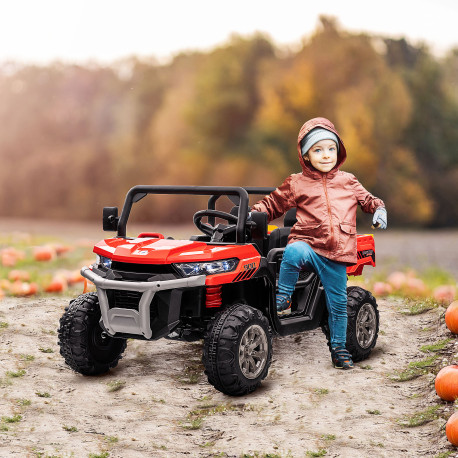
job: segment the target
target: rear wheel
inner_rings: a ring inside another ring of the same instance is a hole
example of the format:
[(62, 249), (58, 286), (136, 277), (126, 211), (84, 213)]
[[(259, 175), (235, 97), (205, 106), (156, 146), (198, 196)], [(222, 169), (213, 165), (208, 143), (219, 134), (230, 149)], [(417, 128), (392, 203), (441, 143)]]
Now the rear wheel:
[(367, 358), (376, 344), (379, 330), (379, 313), (376, 301), (370, 292), (359, 287), (348, 287), (347, 292), (348, 299), (347, 306), (348, 319), (347, 330), (347, 339), (346, 348), (352, 355), (354, 361), (360, 361)]
[(97, 293), (87, 293), (70, 302), (60, 320), (60, 325), (58, 332), (60, 351), (66, 362), (72, 369), (84, 375), (95, 375), (104, 373), (117, 365), (127, 345), (125, 339), (112, 338), (104, 332), (99, 323), (101, 315)]
[(272, 336), (268, 321), (261, 311), (244, 304), (236, 304), (218, 314), (209, 325), (204, 340), (203, 362), (209, 383), (213, 385), (216, 389), (226, 394), (235, 396), (249, 393), (255, 390), (266, 376), (271, 363), (272, 353)]
[[(347, 287), (347, 311), (348, 319), (347, 324), (346, 347), (352, 356), (353, 361), (360, 361), (365, 359), (369, 356), (377, 341), (379, 329), (379, 314), (377, 304), (375, 299), (370, 292), (359, 287)], [(323, 331), (326, 336), (329, 348), (331, 348), (330, 339), (330, 335), (327, 312), (326, 312), (321, 326)]]

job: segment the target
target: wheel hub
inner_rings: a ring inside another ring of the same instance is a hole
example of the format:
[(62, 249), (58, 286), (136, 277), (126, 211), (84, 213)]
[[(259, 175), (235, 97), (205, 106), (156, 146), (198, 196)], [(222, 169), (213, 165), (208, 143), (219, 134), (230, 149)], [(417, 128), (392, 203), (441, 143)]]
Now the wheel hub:
[(252, 325), (246, 329), (246, 330), (242, 336), (239, 347), (239, 362), (240, 368), (244, 376), (249, 379), (255, 379), (261, 374), (266, 364), (268, 355), (268, 348), (267, 337), (263, 328), (258, 325)]
[(376, 333), (376, 328), (377, 324), (376, 315), (375, 311), (371, 304), (366, 303), (361, 306), (358, 312), (356, 320), (356, 337), (359, 345), (364, 349), (369, 348), (373, 341), (375, 337)]

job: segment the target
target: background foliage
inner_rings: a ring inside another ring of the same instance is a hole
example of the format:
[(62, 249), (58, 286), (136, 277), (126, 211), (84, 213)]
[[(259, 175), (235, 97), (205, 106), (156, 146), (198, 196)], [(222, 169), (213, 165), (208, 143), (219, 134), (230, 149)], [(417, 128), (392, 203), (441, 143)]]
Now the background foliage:
[[(99, 218), (103, 205), (120, 205), (127, 190), (135, 184), (182, 184), (278, 186), (288, 174), (300, 171), (296, 148), (297, 133), (303, 122), (312, 117), (323, 116), (332, 120), (343, 137), (349, 156), (342, 169), (356, 174), (365, 187), (385, 200), (390, 213), (390, 223), (403, 226), (434, 227), (457, 226), (458, 219), (458, 49), (453, 49), (443, 58), (434, 57), (425, 46), (414, 46), (405, 41), (341, 31), (334, 19), (323, 17), (314, 34), (302, 42), (301, 48), (290, 52), (281, 51), (265, 36), (233, 37), (224, 45), (206, 53), (179, 54), (167, 65), (130, 58), (106, 67), (94, 65), (81, 66), (56, 63), (44, 67), (4, 64), (0, 66), (0, 184), (0, 216), (84, 219)], [(192, 212), (186, 200), (179, 198), (157, 199), (153, 210), (144, 214), (145, 219), (188, 221)]]

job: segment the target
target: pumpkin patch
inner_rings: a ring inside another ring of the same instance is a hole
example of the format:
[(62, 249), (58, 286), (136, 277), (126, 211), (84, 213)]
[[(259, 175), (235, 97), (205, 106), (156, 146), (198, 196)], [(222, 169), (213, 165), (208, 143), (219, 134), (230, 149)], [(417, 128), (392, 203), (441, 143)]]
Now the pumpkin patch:
[(93, 244), (76, 242), (71, 244), (66, 243), (43, 241), (43, 238), (35, 237), (28, 235), (12, 242), (9, 236), (0, 239), (0, 300), (6, 296), (25, 297), (46, 293), (55, 294), (65, 293), (69, 288), (74, 288), (75, 292), (82, 292), (84, 279), (80, 273), (81, 266), (93, 264), (95, 256), (92, 252)]

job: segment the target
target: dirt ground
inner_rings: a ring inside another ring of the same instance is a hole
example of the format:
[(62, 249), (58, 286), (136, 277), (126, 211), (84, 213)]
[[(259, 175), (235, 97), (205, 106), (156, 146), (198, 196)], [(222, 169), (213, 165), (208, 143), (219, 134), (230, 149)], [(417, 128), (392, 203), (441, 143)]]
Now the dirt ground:
[(440, 428), (445, 422), (441, 419), (410, 429), (399, 424), (405, 417), (428, 407), (436, 399), (431, 376), (424, 376), (408, 382), (394, 382), (390, 377), (396, 369), (404, 369), (409, 361), (426, 357), (418, 349), (445, 332), (438, 318), (440, 313), (437, 309), (418, 316), (407, 316), (400, 313), (402, 300), (378, 300), (381, 317), (381, 331), (376, 348), (369, 359), (356, 365), (355, 370), (343, 372), (332, 368), (324, 336), (319, 330), (274, 339), (274, 357), (269, 374), (259, 390), (250, 395), (236, 398), (223, 395), (208, 384), (200, 364), (201, 352), (199, 343), (183, 343), (164, 339), (154, 342), (129, 341), (125, 356), (116, 369), (103, 376), (85, 377), (71, 371), (59, 354), (56, 329), (68, 297), (32, 299), (6, 298), (0, 302), (0, 409), (2, 420), (0, 424), (0, 456), (39, 457), (183, 457), (241, 457), (245, 456), (294, 457), (320, 456), (335, 457), (434, 457), (441, 452), (452, 450)]

